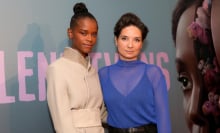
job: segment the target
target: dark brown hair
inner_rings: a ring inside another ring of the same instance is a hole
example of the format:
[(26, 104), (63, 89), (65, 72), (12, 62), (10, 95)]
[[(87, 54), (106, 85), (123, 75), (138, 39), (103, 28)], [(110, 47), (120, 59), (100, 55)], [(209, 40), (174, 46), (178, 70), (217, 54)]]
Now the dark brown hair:
[(114, 36), (118, 38), (120, 34), (122, 29), (128, 26), (133, 25), (137, 27), (141, 30), (142, 35), (142, 39), (143, 41), (146, 37), (148, 32), (148, 28), (147, 27), (141, 20), (138, 16), (132, 13), (125, 13), (127, 14), (123, 14), (120, 18), (115, 25), (114, 30)]
[(177, 28), (179, 21), (180, 18), (184, 11), (194, 4), (195, 3), (197, 3), (202, 0), (179, 0), (175, 7), (174, 11), (173, 9), (172, 18), (172, 36), (174, 43), (176, 40), (176, 34)]

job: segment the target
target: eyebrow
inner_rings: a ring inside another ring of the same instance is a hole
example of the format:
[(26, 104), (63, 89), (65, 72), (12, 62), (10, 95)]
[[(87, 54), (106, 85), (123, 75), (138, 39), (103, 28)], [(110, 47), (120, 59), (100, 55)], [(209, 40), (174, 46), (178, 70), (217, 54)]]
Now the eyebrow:
[(89, 31), (87, 29), (79, 28), (80, 31)]
[[(90, 31), (87, 29), (80, 28), (79, 31), (88, 32)], [(94, 33), (98, 33), (98, 31), (94, 31), (96, 32), (91, 32)]]
[(177, 70), (178, 72), (183, 71), (186, 65), (185, 64), (180, 58), (176, 58), (175, 61), (177, 68)]
[[(130, 36), (124, 35), (119, 35), (119, 37), (128, 37)], [(140, 38), (141, 39), (143, 37), (139, 36), (137, 36), (133, 38)]]

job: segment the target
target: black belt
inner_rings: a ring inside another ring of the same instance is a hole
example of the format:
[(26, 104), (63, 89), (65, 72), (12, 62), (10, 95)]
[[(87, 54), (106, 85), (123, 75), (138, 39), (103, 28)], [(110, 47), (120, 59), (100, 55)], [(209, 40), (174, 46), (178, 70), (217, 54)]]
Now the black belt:
[(108, 126), (108, 133), (157, 133), (157, 128), (156, 124), (146, 124), (148, 125), (138, 126), (140, 127), (126, 128), (118, 128), (110, 126)]

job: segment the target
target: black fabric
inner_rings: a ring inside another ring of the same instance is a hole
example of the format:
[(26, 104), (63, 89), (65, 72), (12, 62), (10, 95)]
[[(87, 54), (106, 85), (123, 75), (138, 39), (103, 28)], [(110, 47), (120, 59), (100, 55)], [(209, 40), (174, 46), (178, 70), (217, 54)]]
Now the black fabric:
[(128, 128), (124, 129), (126, 128), (117, 128), (110, 126), (108, 126), (108, 133), (157, 133), (157, 128), (156, 124), (146, 124), (148, 125), (139, 126), (141, 127)]

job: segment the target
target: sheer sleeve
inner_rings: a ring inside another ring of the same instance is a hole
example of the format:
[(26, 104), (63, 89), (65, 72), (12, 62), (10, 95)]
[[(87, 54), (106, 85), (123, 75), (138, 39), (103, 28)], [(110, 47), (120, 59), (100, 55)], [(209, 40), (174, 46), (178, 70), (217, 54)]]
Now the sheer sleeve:
[[(106, 84), (106, 81), (108, 77), (108, 67), (104, 67), (100, 69), (99, 69), (98, 73), (101, 86), (105, 86), (103, 85)], [(103, 90), (103, 87), (102, 88)]]
[(165, 78), (160, 68), (156, 66), (150, 66), (147, 70), (147, 75), (148, 77), (152, 83), (154, 90), (155, 106), (155, 110), (156, 112), (158, 133), (171, 133), (170, 113), (169, 111), (168, 94), (166, 82)]
[[(107, 69), (103, 68), (98, 71), (100, 83), (101, 85), (102, 90), (103, 88), (103, 87), (106, 81), (105, 81), (107, 78)], [(105, 105), (103, 101), (101, 108), (101, 115), (102, 123), (107, 123), (107, 110)]]

